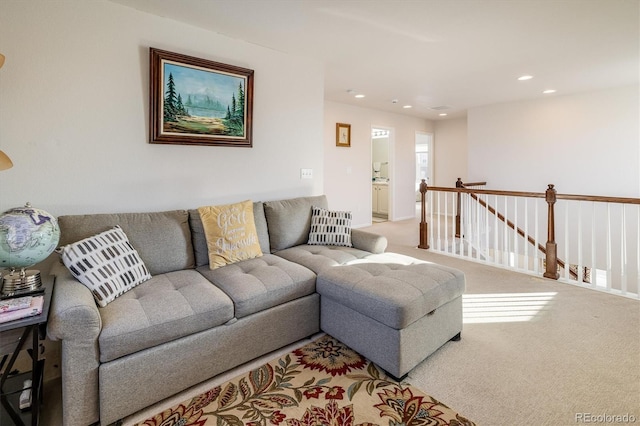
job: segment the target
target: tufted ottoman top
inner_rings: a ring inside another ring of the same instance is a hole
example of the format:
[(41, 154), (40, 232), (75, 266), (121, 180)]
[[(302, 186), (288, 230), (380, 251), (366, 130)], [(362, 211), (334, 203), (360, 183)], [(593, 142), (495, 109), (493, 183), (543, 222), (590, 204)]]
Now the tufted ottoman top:
[(450, 301), (462, 295), (465, 288), (465, 277), (461, 271), (451, 268), (427, 262), (418, 262), (410, 264), (390, 263), (363, 263), (327, 268), (317, 276), (316, 291), (323, 297), (327, 297), (345, 306), (395, 329), (402, 329)]

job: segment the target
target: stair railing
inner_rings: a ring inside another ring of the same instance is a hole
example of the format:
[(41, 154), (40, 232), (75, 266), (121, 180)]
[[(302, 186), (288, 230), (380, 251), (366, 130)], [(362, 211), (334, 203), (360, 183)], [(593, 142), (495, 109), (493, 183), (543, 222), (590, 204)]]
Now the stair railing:
[[(548, 235), (546, 245), (538, 244), (535, 239), (508, 219), (485, 201), (479, 197), (474, 193), (469, 193), (470, 199), (476, 202), (490, 213), (496, 216), (500, 221), (504, 223), (533, 246), (546, 256), (548, 250), (551, 254), (546, 259), (547, 269), (543, 275), (548, 278), (558, 279), (557, 267), (565, 268), (565, 262), (555, 255), (557, 248), (555, 241), (554, 209), (551, 207), (555, 202), (555, 194), (554, 185), (549, 185), (545, 193), (545, 199), (548, 205), (548, 220), (551, 225), (548, 228)], [(458, 192), (457, 197), (456, 232), (456, 238), (460, 238), (460, 226), (461, 220), (460, 215), (462, 203), (462, 193)], [(456, 182), (456, 188), (465, 188), (484, 189), (486, 186), (486, 182), (464, 183), (459, 177)], [(577, 272), (570, 269), (570, 273), (575, 280), (577, 277)]]
[[(420, 248), (434, 250), (447, 254), (560, 280), (634, 298), (640, 298), (640, 198), (632, 198), (558, 194), (553, 185), (549, 185), (545, 192), (498, 191), (469, 187), (480, 186), (485, 182), (463, 183), (459, 178), (455, 188), (439, 187), (428, 187), (424, 179), (420, 185), (421, 199)], [(556, 228), (560, 228), (561, 241), (556, 243)], [(546, 241), (543, 245), (540, 235), (546, 227)], [(556, 224), (557, 212), (565, 219)], [(542, 209), (547, 209), (545, 222)]]

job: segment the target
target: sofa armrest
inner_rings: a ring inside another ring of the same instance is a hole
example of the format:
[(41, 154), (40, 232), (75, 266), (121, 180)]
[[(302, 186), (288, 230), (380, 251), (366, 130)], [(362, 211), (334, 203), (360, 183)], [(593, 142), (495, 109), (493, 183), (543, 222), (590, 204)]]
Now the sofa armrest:
[(52, 340), (61, 340), (62, 408), (64, 426), (83, 426), (97, 422), (99, 418), (99, 350), (98, 339), (102, 326), (100, 314), (90, 290), (74, 278), (62, 263), (55, 262), (50, 272), (56, 277), (47, 326), (47, 336)]
[(47, 335), (52, 340), (62, 340), (66, 339), (77, 340), (97, 340), (102, 328), (101, 318), (96, 304), (90, 290), (74, 278), (62, 264), (57, 263), (52, 266), (51, 274), (56, 276), (55, 286), (50, 311), (47, 328)]
[(377, 254), (383, 253), (387, 247), (387, 240), (384, 236), (377, 234), (357, 229), (351, 229), (351, 237), (352, 243), (355, 248)]

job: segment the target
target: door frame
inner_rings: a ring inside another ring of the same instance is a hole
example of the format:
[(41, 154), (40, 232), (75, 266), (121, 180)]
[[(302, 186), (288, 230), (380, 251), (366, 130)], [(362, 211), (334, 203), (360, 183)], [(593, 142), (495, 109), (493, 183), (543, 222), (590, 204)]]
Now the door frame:
[[(395, 214), (395, 195), (394, 197), (395, 192), (394, 188), (395, 182), (395, 169), (394, 165), (395, 161), (395, 128), (384, 125), (371, 124), (369, 134), (370, 146), (370, 154), (369, 161), (370, 167), (372, 167), (373, 161), (373, 142), (372, 133), (373, 129), (389, 130), (389, 135), (388, 139), (389, 145), (389, 157), (388, 162), (389, 180), (388, 187), (389, 191), (388, 198), (389, 196), (388, 204), (388, 221), (393, 221)], [(372, 195), (370, 190), (369, 206), (372, 206)], [(370, 211), (370, 216), (372, 216), (373, 211)]]
[[(434, 184), (434, 134), (431, 132), (417, 130), (415, 133), (414, 152), (415, 150), (415, 145), (418, 145), (418, 142), (421, 136), (428, 136), (427, 144), (428, 146), (428, 166), (429, 174), (427, 184), (433, 186)], [(418, 176), (416, 176), (416, 167), (414, 167), (414, 181), (417, 185), (418, 181)], [(414, 162), (415, 160), (415, 153), (414, 155)]]

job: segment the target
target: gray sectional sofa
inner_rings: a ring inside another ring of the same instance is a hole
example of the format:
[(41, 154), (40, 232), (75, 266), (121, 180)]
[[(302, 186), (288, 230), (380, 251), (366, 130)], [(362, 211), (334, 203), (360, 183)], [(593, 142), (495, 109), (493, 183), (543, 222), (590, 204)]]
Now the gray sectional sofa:
[[(62, 245), (67, 245), (119, 224), (146, 264), (152, 278), (125, 293), (104, 307), (98, 307), (90, 290), (73, 277), (60, 261), (51, 268), (56, 278), (47, 331), (49, 339), (61, 341), (63, 425), (109, 424), (245, 362), (321, 331), (321, 296), (316, 289), (317, 278), (333, 267), (372, 262), (396, 262), (383, 258), (387, 243), (384, 237), (356, 229), (351, 234), (353, 247), (307, 245), (312, 206), (328, 207), (325, 195), (252, 203), (262, 256), (210, 270), (205, 232), (197, 209), (147, 213), (73, 215), (59, 217)], [(428, 285), (436, 288), (446, 282), (455, 282), (451, 296), (435, 305), (453, 302), (459, 306), (464, 284), (464, 275), (448, 268), (440, 268), (447, 276)], [(439, 347), (461, 331), (461, 313), (454, 309), (451, 317), (437, 320), (456, 323), (430, 345)], [(420, 348), (419, 359), (430, 355)], [(384, 301), (387, 296), (374, 296), (374, 300)], [(366, 306), (375, 311), (377, 301)], [(405, 374), (405, 366), (399, 371), (392, 374)]]

